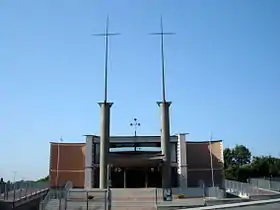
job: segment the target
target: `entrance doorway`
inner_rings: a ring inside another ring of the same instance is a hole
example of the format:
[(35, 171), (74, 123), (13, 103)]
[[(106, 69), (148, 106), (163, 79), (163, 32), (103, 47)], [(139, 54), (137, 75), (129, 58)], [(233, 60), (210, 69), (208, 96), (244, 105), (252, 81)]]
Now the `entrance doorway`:
[(148, 169), (148, 187), (162, 187), (162, 173), (161, 168), (157, 167), (153, 167)]
[(140, 168), (141, 167), (137, 168), (130, 168), (126, 169), (126, 187), (129, 188), (145, 188), (146, 186), (146, 169), (144, 168)]
[(114, 188), (123, 188), (124, 186), (124, 170), (121, 168), (115, 167), (111, 169), (111, 187)]

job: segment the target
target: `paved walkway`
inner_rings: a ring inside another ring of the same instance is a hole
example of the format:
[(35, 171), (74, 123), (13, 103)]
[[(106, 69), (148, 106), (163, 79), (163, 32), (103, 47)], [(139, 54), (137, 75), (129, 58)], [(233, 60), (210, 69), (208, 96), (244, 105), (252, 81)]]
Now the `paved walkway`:
[(280, 208), (280, 203), (275, 203), (271, 204), (267, 204), (256, 206), (252, 206), (240, 207), (230, 208), (230, 210), (277, 210), (275, 209), (279, 210)]

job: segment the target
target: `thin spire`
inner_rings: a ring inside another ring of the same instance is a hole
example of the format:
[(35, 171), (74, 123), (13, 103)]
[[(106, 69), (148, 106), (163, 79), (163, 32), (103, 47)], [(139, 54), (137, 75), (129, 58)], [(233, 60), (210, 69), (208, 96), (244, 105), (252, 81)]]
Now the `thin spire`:
[(108, 37), (109, 21), (109, 16), (107, 16), (106, 26), (105, 39), (105, 62), (104, 79), (104, 102), (107, 102), (107, 95), (108, 83), (107, 85), (108, 81)]
[(109, 33), (109, 17), (107, 14), (107, 18), (106, 23), (105, 33), (97, 34), (92, 34), (95, 36), (101, 36), (105, 37), (105, 57), (104, 74), (104, 100), (105, 104), (107, 102), (108, 94), (108, 56), (109, 36), (118, 35), (120, 34), (118, 33)]
[(172, 33), (164, 32), (163, 25), (163, 20), (161, 15), (161, 20), (160, 24), (161, 28), (161, 32), (159, 33), (153, 33), (150, 35), (160, 35), (161, 37), (161, 57), (162, 67), (161, 71), (162, 87), (162, 98), (165, 103), (166, 100), (166, 94), (165, 77), (165, 65), (164, 48), (164, 36), (167, 35), (173, 35), (176, 33)]

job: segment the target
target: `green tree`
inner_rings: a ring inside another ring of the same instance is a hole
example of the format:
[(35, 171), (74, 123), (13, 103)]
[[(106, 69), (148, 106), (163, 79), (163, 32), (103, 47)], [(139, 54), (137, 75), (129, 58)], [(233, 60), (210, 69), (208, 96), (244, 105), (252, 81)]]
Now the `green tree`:
[(229, 148), (225, 148), (224, 151), (224, 156), (225, 168), (235, 165), (240, 166), (248, 164), (251, 162), (251, 153), (249, 149), (242, 145), (236, 145), (235, 147), (231, 149)]
[(227, 179), (242, 181), (246, 181), (248, 178), (261, 177), (280, 177), (280, 159), (275, 157), (269, 156), (255, 156), (251, 159), (251, 153), (249, 149), (242, 145), (237, 145), (233, 148), (224, 148), (224, 159), (225, 175)]
[(251, 165), (254, 171), (255, 176), (262, 177), (275, 177), (280, 175), (280, 159), (278, 158), (273, 157), (269, 156), (262, 156), (258, 157), (256, 156), (254, 157), (253, 158), (252, 163)]
[(250, 177), (252, 173), (252, 169), (250, 165), (251, 159), (251, 153), (249, 149), (242, 145), (237, 145), (233, 148), (225, 148), (224, 151), (224, 159), (225, 175), (227, 179), (235, 180), (240, 181), (245, 181)]
[(232, 166), (233, 164), (234, 166), (233, 161), (233, 154), (231, 149), (229, 148), (225, 148), (224, 151), (224, 162), (226, 170), (227, 168)]
[(45, 182), (49, 181), (49, 176), (47, 176), (45, 177), (40, 179), (35, 182)]
[(251, 153), (249, 149), (243, 145), (236, 145), (234, 149), (232, 150), (233, 154), (234, 162), (236, 165), (241, 166), (248, 164), (250, 164), (251, 160)]

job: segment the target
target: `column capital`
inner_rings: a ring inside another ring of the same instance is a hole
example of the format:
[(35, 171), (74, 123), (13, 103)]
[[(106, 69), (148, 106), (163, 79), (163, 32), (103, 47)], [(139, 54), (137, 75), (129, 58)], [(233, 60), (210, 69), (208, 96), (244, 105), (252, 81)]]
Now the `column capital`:
[(186, 137), (187, 136), (191, 133), (185, 132), (183, 133), (176, 133), (175, 135), (179, 136), (178, 137), (178, 138), (182, 136)]
[(165, 105), (169, 107), (172, 103), (171, 101), (160, 101), (156, 102), (158, 104), (158, 106)]
[(106, 102), (102, 101), (104, 102), (98, 102), (99, 106), (102, 107), (100, 106), (105, 105), (106, 107), (106, 105), (110, 107), (113, 105), (113, 102)]

